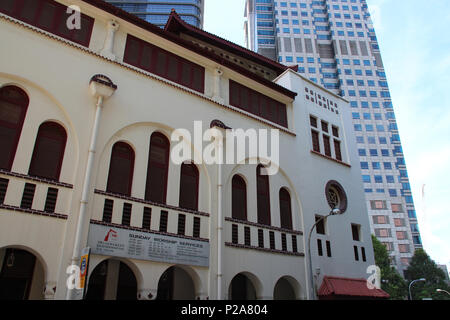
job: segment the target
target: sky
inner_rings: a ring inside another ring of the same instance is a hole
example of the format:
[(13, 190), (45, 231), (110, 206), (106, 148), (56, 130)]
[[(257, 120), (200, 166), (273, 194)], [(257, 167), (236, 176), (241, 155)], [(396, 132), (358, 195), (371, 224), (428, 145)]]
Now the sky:
[[(424, 249), (437, 264), (446, 264), (450, 272), (450, 45), (449, 23), (450, 19), (450, 0), (433, 0), (425, 3), (421, 0), (367, 0), (374, 24), (385, 68), (398, 125), (412, 190)], [(245, 0), (205, 0), (204, 30), (245, 47), (245, 42), (243, 29)]]

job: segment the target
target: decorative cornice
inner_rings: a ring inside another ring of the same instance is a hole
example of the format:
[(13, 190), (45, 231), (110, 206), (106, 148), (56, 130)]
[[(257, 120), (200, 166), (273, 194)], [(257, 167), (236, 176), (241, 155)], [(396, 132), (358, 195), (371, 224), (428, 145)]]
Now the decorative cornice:
[(24, 208), (3, 204), (0, 204), (0, 209), (3, 209), (11, 211), (20, 212), (29, 214), (36, 215), (51, 217), (66, 220), (68, 219), (68, 216), (63, 214), (52, 213), (39, 210)]
[(27, 175), (13, 172), (2, 169), (0, 169), (0, 174), (3, 174), (9, 176), (28, 180), (36, 182), (39, 182), (65, 188), (73, 189), (73, 185), (71, 184), (66, 183), (37, 177)]

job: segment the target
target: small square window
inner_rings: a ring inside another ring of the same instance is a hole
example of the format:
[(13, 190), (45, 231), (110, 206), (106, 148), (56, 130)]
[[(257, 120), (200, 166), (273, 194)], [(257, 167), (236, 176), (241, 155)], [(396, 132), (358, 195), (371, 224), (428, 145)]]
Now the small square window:
[(360, 241), (360, 225), (355, 224), (351, 224), (352, 236), (354, 241)]

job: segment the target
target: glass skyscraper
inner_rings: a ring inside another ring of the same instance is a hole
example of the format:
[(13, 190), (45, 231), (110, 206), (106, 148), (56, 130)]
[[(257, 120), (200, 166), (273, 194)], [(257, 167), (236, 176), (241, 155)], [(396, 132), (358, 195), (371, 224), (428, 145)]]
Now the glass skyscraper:
[(351, 111), (360, 159), (361, 173), (365, 191), (371, 230), (388, 249), (392, 264), (400, 271), (405, 270), (416, 248), (422, 247), (413, 199), (395, 115), (377, 39), (367, 4), (365, 0), (324, 0), (320, 1), (304, 0), (275, 1), (270, 0), (247, 0), (245, 14), (245, 34), (248, 48), (261, 54), (287, 65), (299, 65), (298, 71), (306, 77), (350, 101)]
[(173, 7), (183, 20), (192, 25), (199, 28), (203, 29), (203, 22), (204, 0), (166, 0), (162, 1), (154, 0), (136, 0), (132, 1), (128, 0), (104, 0), (126, 11), (136, 15), (142, 19), (159, 26), (159, 27), (164, 28)]

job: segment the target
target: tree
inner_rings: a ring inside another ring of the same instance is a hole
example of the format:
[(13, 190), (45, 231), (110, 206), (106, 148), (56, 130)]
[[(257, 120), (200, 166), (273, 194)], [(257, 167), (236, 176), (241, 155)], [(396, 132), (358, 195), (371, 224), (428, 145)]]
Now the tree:
[(380, 268), (381, 272), (381, 289), (388, 293), (390, 295), (390, 299), (395, 300), (402, 300), (406, 299), (408, 291), (407, 290), (407, 285), (404, 279), (400, 275), (395, 268), (390, 265), (389, 255), (387, 250), (385, 246), (372, 234), (372, 240), (374, 251), (375, 261), (376, 265)]
[(426, 282), (415, 282), (411, 288), (411, 293), (414, 300), (420, 300), (424, 298), (431, 298), (434, 300), (450, 300), (450, 296), (444, 293), (436, 292), (436, 289), (441, 289), (450, 292), (450, 286), (445, 282), (446, 278), (444, 271), (437, 266), (436, 264), (423, 249), (417, 249), (412, 258), (409, 266), (406, 272), (406, 278), (409, 283), (414, 280), (422, 278), (426, 278)]

